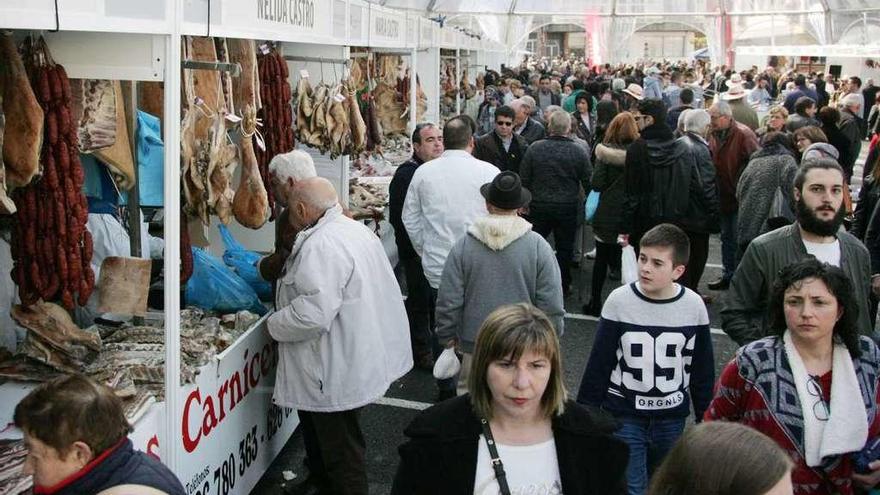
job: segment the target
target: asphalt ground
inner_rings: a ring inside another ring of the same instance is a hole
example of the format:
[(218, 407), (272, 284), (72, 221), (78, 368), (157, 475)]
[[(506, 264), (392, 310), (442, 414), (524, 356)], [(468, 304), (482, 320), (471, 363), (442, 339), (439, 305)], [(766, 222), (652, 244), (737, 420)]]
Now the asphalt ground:
[[(378, 495), (389, 494), (399, 459), (396, 448), (405, 441), (403, 430), (419, 411), (431, 405), (437, 393), (434, 380), (429, 371), (414, 369), (390, 386), (383, 398), (363, 409), (360, 420), (367, 446), (366, 454), (370, 494)], [(578, 268), (573, 270), (573, 290), (565, 302), (566, 313), (564, 334), (561, 340), (565, 384), (572, 395), (576, 395), (587, 359), (590, 353), (597, 326), (597, 318), (582, 314), (582, 305), (588, 300), (593, 261), (582, 256)], [(710, 237), (710, 247), (707, 265), (700, 283), (700, 294), (711, 296), (713, 300), (707, 307), (710, 319), (717, 379), (721, 370), (732, 357), (737, 348), (736, 344), (721, 331), (720, 311), (726, 292), (708, 290), (707, 284), (721, 277), (721, 249), (719, 235)], [(293, 472), (299, 480), (308, 473), (303, 463), (305, 453), (301, 434), (298, 429), (251, 493), (263, 495), (282, 495), (285, 487), (284, 471)], [(861, 184), (861, 173), (867, 153), (867, 142), (863, 142), (862, 151), (853, 174), (853, 199), (857, 199), (857, 191)], [(606, 280), (603, 291), (605, 296), (620, 285), (620, 281)], [(589, 227), (586, 226), (588, 243), (584, 251), (593, 247)]]

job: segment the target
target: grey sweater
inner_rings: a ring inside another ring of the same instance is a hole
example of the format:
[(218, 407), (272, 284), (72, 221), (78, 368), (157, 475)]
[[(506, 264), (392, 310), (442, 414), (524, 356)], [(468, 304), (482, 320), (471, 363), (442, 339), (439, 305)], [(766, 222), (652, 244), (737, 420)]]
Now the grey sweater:
[(456, 242), (446, 260), (440, 284), (436, 306), (437, 338), (443, 346), (452, 338), (458, 338), (462, 352), (472, 353), (479, 328), (490, 313), (502, 305), (525, 302), (532, 304), (546, 313), (558, 332), (562, 336), (564, 309), (560, 271), (553, 251), (544, 238), (531, 230), (531, 224), (519, 217), (491, 215), (478, 219), (469, 229), (467, 234)]

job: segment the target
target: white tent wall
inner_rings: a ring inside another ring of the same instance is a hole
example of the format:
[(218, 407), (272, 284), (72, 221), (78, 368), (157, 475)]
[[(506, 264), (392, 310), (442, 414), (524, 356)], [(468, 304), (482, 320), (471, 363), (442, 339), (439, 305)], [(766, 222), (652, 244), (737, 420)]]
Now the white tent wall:
[(440, 61), (440, 48), (428, 48), (424, 51), (420, 51), (417, 58), (417, 65), (416, 69), (424, 92), (427, 98), (428, 105), (424, 118), (426, 122), (439, 122), (439, 107), (440, 77), (439, 73)]

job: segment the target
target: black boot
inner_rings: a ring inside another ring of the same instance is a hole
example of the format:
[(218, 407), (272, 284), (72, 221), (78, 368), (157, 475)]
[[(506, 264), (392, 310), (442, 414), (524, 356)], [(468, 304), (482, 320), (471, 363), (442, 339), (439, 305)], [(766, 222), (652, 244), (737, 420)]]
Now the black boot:
[(601, 303), (591, 299), (588, 303), (584, 305), (582, 309), (584, 314), (597, 317), (601, 316)]

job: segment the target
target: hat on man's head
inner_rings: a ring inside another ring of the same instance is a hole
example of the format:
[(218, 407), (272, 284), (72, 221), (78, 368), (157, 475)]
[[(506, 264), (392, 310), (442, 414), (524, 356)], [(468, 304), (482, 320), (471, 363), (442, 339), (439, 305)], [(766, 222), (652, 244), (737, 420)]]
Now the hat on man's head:
[(482, 196), (492, 205), (498, 208), (510, 210), (517, 209), (526, 206), (531, 200), (531, 193), (522, 186), (521, 178), (517, 173), (510, 171), (504, 171), (497, 175), (492, 182), (484, 184), (480, 189)]
[(643, 100), (643, 88), (637, 84), (633, 83), (628, 85), (626, 89), (623, 90), (623, 92), (631, 96), (637, 100)]
[(743, 85), (739, 84), (734, 84), (729, 86), (729, 90), (721, 94), (722, 99), (726, 101), (736, 100), (742, 98), (746, 95), (746, 91)]

